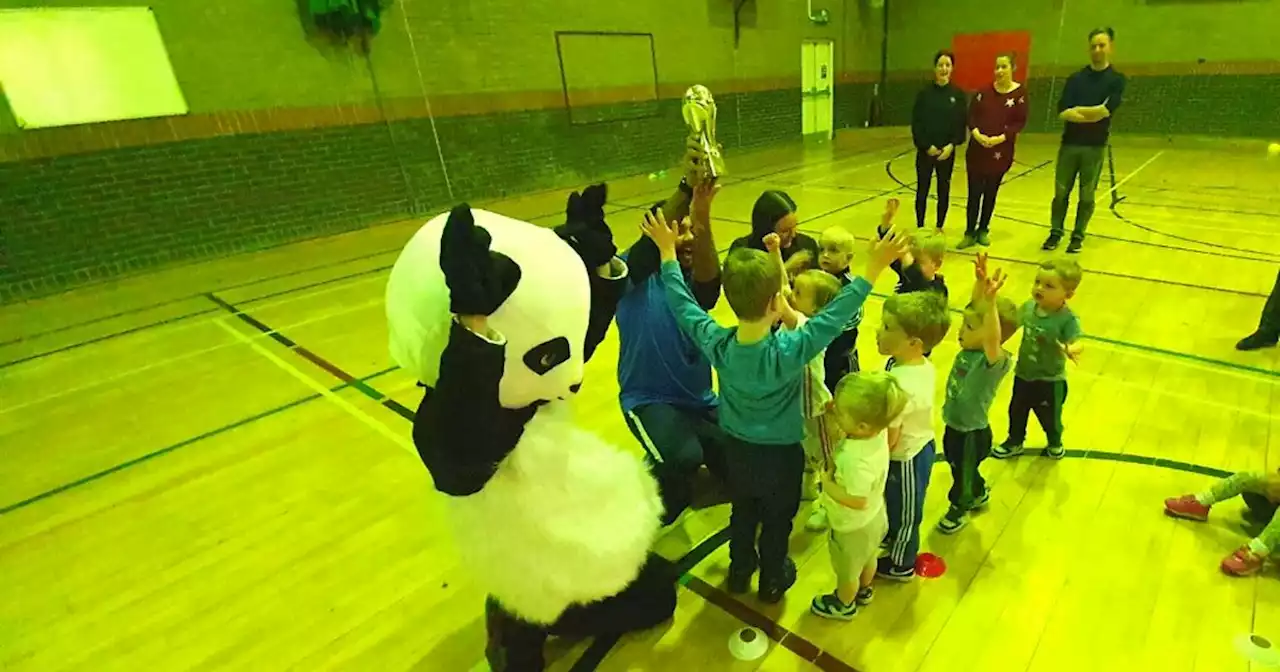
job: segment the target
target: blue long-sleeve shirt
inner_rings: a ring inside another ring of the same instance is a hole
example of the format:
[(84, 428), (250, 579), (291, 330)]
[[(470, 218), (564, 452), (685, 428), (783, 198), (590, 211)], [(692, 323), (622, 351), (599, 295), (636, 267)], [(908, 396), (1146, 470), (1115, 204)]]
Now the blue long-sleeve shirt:
[(843, 332), (845, 325), (862, 306), (873, 288), (865, 278), (858, 277), (841, 289), (825, 308), (795, 331), (779, 330), (754, 343), (746, 344), (737, 341), (737, 328), (721, 327), (699, 306), (688, 289), (677, 261), (667, 261), (662, 264), (662, 278), (668, 302), (679, 326), (708, 358), (718, 373), (720, 397), (719, 424), (726, 433), (753, 444), (782, 445), (798, 443), (803, 439), (802, 393), (806, 365)]

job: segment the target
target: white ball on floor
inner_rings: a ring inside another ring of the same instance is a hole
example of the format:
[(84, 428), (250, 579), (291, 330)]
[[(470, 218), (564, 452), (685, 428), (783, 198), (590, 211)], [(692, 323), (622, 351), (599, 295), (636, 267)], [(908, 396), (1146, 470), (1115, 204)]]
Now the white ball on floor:
[(1272, 159), (1276, 159), (1280, 158), (1280, 143), (1271, 143), (1268, 147), (1268, 157)]

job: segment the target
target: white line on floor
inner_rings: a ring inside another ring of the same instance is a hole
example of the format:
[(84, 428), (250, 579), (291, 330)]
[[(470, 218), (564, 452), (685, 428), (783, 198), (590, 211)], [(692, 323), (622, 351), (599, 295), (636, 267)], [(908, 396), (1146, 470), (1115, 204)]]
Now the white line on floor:
[(230, 325), (223, 319), (216, 322), (218, 326), (280, 368), (344, 410), (354, 418), (388, 439), (411, 454), (416, 455), (416, 448), (403, 432), (397, 432), (357, 407), (273, 353), (253, 338), (249, 337)]

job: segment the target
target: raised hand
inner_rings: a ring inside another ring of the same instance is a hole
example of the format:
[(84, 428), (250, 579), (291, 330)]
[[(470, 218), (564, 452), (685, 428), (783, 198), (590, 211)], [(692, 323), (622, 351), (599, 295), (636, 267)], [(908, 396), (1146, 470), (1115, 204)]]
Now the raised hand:
[(867, 279), (874, 283), (876, 277), (895, 260), (907, 252), (909, 243), (909, 237), (897, 231), (889, 230), (884, 237), (872, 242), (867, 267)]
[(992, 275), (983, 279), (983, 296), (988, 301), (994, 301), (1000, 290), (1008, 279), (1002, 270), (998, 269)]
[(975, 281), (979, 283), (985, 283), (987, 279), (988, 275), (987, 263), (988, 257), (986, 252), (978, 252), (974, 261), (974, 271)]
[(672, 260), (676, 258), (675, 248), (679, 235), (678, 227), (667, 222), (660, 209), (655, 212), (645, 212), (641, 228), (643, 233), (654, 241), (659, 250), (662, 261)]
[(450, 292), (450, 311), (456, 315), (468, 317), (492, 315), (515, 289), (520, 277), (519, 267), (506, 256), (490, 251), (491, 236), (484, 228), (476, 226), (469, 205), (461, 204), (452, 210), (446, 222), (441, 238), (440, 265)]
[(700, 226), (710, 225), (710, 214), (712, 202), (721, 189), (720, 185), (713, 180), (700, 183), (693, 187), (693, 192), (691, 209), (694, 215), (694, 226)]
[(778, 253), (780, 250), (780, 238), (777, 233), (768, 233), (763, 238), (763, 243), (767, 251), (771, 254)]
[(884, 212), (882, 214), (881, 222), (878, 229), (882, 231), (887, 231), (892, 227), (892, 223), (900, 206), (900, 201), (896, 198), (891, 198), (886, 201)]

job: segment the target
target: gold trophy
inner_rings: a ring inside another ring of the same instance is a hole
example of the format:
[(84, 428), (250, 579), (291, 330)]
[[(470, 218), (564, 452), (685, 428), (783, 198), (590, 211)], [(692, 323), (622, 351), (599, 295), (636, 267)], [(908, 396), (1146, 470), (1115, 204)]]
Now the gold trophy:
[(683, 117), (691, 132), (691, 137), (695, 138), (701, 147), (706, 159), (698, 165), (698, 181), (702, 182), (714, 179), (724, 174), (725, 168), (720, 145), (716, 142), (715, 129), (717, 108), (711, 92), (704, 85), (694, 85), (686, 91), (682, 108)]

